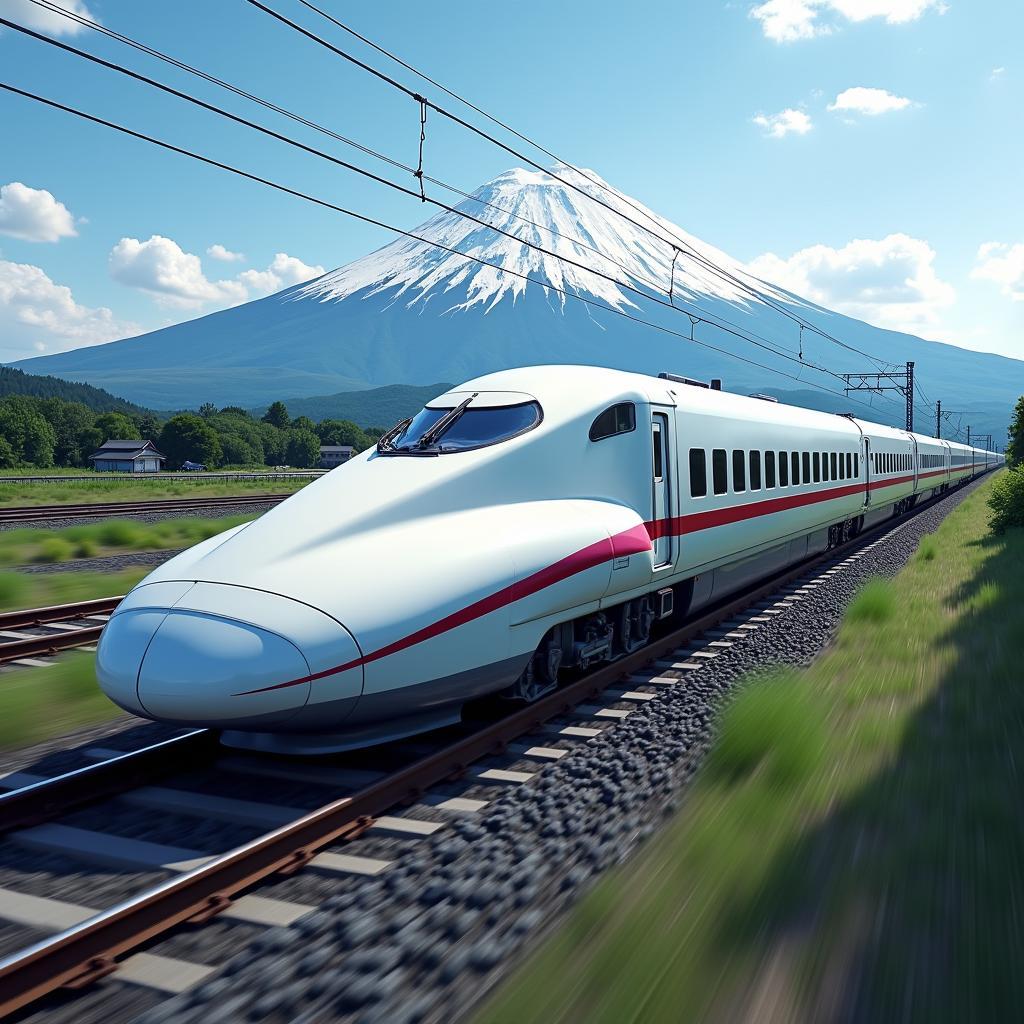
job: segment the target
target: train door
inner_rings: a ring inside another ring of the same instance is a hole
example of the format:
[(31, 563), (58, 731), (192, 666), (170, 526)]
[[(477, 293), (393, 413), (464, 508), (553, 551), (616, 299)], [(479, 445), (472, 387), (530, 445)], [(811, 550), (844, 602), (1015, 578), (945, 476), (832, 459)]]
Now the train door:
[(862, 436), (862, 455), (864, 490), (864, 502), (865, 506), (871, 505), (872, 490), (871, 486), (872, 474), (871, 445), (870, 438), (866, 436)]
[[(654, 522), (667, 522), (672, 517), (672, 481), (671, 476), (672, 454), (668, 414), (663, 412), (653, 412), (652, 417), (653, 463), (652, 468), (652, 504), (651, 517)], [(653, 545), (653, 565), (657, 568), (672, 564), (673, 538), (669, 529), (657, 530)]]

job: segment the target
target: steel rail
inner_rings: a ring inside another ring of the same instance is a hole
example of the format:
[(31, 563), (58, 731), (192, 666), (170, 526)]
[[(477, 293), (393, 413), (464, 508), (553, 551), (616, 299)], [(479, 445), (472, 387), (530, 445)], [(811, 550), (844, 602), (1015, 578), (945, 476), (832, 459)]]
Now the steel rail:
[(112, 613), (125, 595), (84, 600), (77, 602), (27, 609), (0, 612), (0, 630), (10, 630), (44, 625), (57, 622), (66, 622), (91, 616)]
[(132, 502), (106, 502), (50, 505), (0, 507), (0, 522), (28, 522), (69, 518), (78, 518), (142, 514), (152, 512), (169, 512), (207, 508), (226, 508), (256, 504), (277, 504), (291, 496), (292, 492), (282, 493), (261, 493), (249, 495), (222, 496), (205, 498), (200, 497)]
[(0, 642), (0, 664), (27, 658), (52, 655), (68, 650), (94, 643), (99, 639), (103, 629), (102, 625), (83, 627), (70, 631), (27, 637), (23, 639), (13, 639)]
[(117, 958), (183, 922), (203, 922), (228, 907), (235, 896), (275, 873), (290, 873), (308, 864), (322, 847), (360, 836), (380, 814), (397, 803), (417, 800), (428, 787), (462, 775), (477, 758), (502, 753), (512, 741), (564, 713), (768, 596), (820, 564), (838, 560), (906, 522), (950, 494), (946, 492), (917, 506), (911, 516), (892, 517), (846, 542), (801, 562), (701, 615), (636, 652), (564, 686), (553, 693), (376, 782), (353, 795), (333, 801), (273, 831), (70, 928), (0, 961), (0, 1016), (5, 1016), (62, 987), (81, 988), (117, 970)]

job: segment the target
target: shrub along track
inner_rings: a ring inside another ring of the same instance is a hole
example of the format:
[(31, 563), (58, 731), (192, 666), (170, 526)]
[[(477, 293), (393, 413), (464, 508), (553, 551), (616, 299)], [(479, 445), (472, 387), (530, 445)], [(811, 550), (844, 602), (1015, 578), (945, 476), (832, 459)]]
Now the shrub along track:
[[(280, 1021), (344, 1018), (358, 1010), (364, 1020), (441, 1019), (466, 1008), (500, 974), (500, 965), (598, 870), (623, 857), (671, 801), (706, 749), (712, 713), (732, 681), (750, 666), (767, 661), (804, 663), (827, 641), (841, 608), (865, 576), (897, 569), (964, 491), (929, 505), (881, 539), (862, 538), (829, 555), (810, 583), (788, 588), (786, 599), (750, 604), (781, 586), (779, 579), (657, 642), (644, 652), (598, 671), (536, 705), (480, 728), (291, 823), (228, 854), (146, 890), (146, 894), (1, 964), (0, 983), (10, 1010), (66, 981), (103, 976), (117, 957), (175, 923), (231, 912), (233, 897), (259, 880), (307, 863), (323, 848), (347, 838), (354, 853), (378, 824), (418, 841), (379, 870), (350, 872), (358, 883), (317, 887), (305, 871), (295, 879), (301, 912), (290, 928), (283, 920), (227, 965), (223, 979), (206, 980), (149, 1018), (208, 1022), (212, 1012)], [(149, 1003), (126, 1000), (124, 988), (106, 980), (79, 1004), (52, 997), (44, 1002), (47, 1020), (97, 1013), (107, 1019), (135, 1015)], [(7, 829), (34, 820), (45, 784), (30, 797), (12, 794)], [(78, 777), (74, 799), (61, 796), (64, 783), (53, 784), (53, 813), (63, 813), (92, 792)], [(403, 799), (417, 806), (413, 819), (381, 816)], [(557, 748), (513, 742), (531, 734), (546, 734)], [(433, 816), (436, 829), (420, 827), (444, 803), (459, 813)], [(454, 774), (464, 777), (456, 795), (442, 787)], [(119, 788), (118, 773), (107, 768), (104, 789)], [(494, 783), (514, 787), (506, 797), (493, 799)], [(202, 950), (203, 930), (186, 944)], [(808, 565), (785, 577), (808, 577)], [(204, 963), (221, 959), (222, 955), (192, 957)], [(695, 650), (686, 642), (704, 633)]]

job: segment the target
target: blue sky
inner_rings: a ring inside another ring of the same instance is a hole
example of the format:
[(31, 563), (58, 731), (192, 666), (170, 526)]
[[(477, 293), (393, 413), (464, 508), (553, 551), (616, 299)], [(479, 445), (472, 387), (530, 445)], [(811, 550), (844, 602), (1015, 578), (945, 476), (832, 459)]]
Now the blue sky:
[[(753, 0), (616, 4), (569, 0), (489, 6), (465, 1), (347, 5), (321, 0), (337, 16), (574, 163), (588, 167), (674, 222), (799, 293), (869, 321), (970, 347), (1024, 358), (1024, 213), (1020, 185), (1024, 153), (1024, 5), (1018, 0)], [(4, 93), (0, 96), (0, 362), (130, 335), (262, 295), (358, 257), (390, 240), (387, 234)], [(418, 117), (414, 103), (280, 25), (243, 0), (157, 4), (126, 0), (54, 0), (411, 164), (416, 160)], [(0, 78), (409, 228), (426, 218), (425, 208), (344, 171), (6, 29), (0, 33)], [(87, 30), (69, 33), (65, 21), (24, 0), (0, 0), (0, 16), (36, 27), (245, 114), (254, 108)], [(518, 161), (434, 117), (427, 124), (426, 169), (469, 191)], [(267, 2), (418, 88), (423, 84), (288, 0)], [(257, 118), (298, 136), (292, 123), (257, 114)]]

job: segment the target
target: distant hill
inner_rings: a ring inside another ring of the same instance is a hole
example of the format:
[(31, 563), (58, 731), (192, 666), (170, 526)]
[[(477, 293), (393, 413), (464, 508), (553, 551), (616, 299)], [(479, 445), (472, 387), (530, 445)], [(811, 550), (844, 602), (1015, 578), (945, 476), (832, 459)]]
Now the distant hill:
[[(373, 426), (387, 427), (418, 412), (426, 402), (450, 389), (452, 385), (443, 383), (419, 386), (397, 384), (357, 391), (284, 400), (292, 418), (304, 415), (316, 422), (325, 419), (348, 419), (365, 428)], [(262, 416), (266, 411), (266, 405), (252, 410), (254, 416)]]
[(97, 413), (115, 411), (130, 414), (148, 411), (141, 407), (111, 394), (104, 390), (87, 384), (68, 381), (52, 376), (33, 375), (9, 366), (0, 366), (0, 398), (10, 395), (25, 395), (41, 398), (57, 398), (81, 403)]

